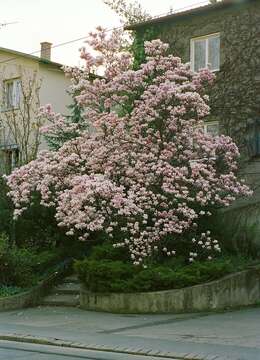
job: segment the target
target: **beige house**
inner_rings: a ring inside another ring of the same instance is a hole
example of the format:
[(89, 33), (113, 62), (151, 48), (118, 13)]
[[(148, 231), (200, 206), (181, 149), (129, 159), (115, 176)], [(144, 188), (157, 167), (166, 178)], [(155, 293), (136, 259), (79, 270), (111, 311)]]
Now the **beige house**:
[(67, 92), (70, 82), (63, 72), (61, 64), (51, 61), (51, 43), (43, 42), (41, 45), (41, 56), (39, 57), (0, 47), (0, 157), (0, 173), (8, 173), (16, 166), (27, 162), (34, 158), (38, 151), (47, 147), (47, 145), (40, 133), (39, 128), (43, 125), (42, 120), (37, 116), (39, 107), (47, 104), (51, 104), (54, 111), (58, 113), (66, 114), (68, 111), (67, 106), (71, 103), (71, 99)]

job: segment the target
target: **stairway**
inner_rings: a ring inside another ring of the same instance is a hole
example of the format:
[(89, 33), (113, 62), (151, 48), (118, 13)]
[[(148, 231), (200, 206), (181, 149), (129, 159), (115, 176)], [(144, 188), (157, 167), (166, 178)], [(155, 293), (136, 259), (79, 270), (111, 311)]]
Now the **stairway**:
[(62, 283), (54, 287), (49, 295), (42, 299), (41, 305), (48, 306), (64, 306), (75, 307), (79, 306), (80, 288), (80, 284), (78, 279), (75, 275), (71, 275), (71, 276), (65, 278)]
[(260, 203), (260, 158), (255, 158), (244, 165), (244, 167), (240, 170), (239, 174), (239, 178), (240, 178), (244, 179), (246, 184), (249, 185), (250, 189), (253, 190), (253, 196), (247, 197), (238, 198), (227, 210), (229, 210), (242, 207), (251, 205), (258, 204)]

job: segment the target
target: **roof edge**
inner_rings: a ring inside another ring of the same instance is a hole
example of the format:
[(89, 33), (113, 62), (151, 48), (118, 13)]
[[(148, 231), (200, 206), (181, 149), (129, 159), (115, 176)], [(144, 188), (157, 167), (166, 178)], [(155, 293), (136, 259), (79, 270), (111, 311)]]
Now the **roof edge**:
[(6, 48), (2, 47), (0, 47), (0, 51), (1, 51), (15, 55), (14, 56), (14, 57), (7, 59), (4, 61), (2, 62), (10, 62), (14, 60), (18, 57), (25, 57), (34, 61), (36, 61), (40, 63), (40, 64), (49, 65), (60, 68), (64, 66), (65, 65), (49, 60), (33, 55), (25, 53), (19, 51)]
[(183, 11), (173, 13), (168, 15), (156, 17), (145, 21), (129, 25), (127, 25), (123, 28), (126, 30), (135, 30), (146, 26), (149, 25), (160, 23), (174, 19), (191, 16), (199, 14), (203, 14), (204, 12), (217, 10), (222, 9), (223, 9), (234, 6), (238, 6), (244, 3), (256, 1), (257, 0), (223, 0), (213, 4), (209, 4), (197, 7)]

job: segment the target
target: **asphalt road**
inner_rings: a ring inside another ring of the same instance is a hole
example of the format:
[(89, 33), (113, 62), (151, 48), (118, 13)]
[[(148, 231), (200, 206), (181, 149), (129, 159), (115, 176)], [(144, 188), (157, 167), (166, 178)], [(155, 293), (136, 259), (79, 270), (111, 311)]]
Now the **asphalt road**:
[[(66, 349), (59, 347), (43, 345), (29, 344), (23, 344), (15, 342), (7, 341), (0, 341), (0, 360), (78, 360), (82, 359), (89, 360), (159, 360), (153, 357), (145, 356), (139, 356), (105, 352), (99, 351), (82, 350), (78, 349)], [(162, 357), (160, 360), (164, 360)]]
[[(131, 348), (136, 352), (140, 349), (156, 352), (160, 350), (163, 354), (170, 352), (184, 358), (186, 354), (203, 355), (196, 358), (220, 360), (226, 359), (231, 360), (260, 360), (260, 307), (243, 309), (228, 312), (218, 313), (174, 314), (155, 315), (115, 314), (92, 312), (71, 308), (36, 307), (36, 308), (18, 310), (0, 313), (0, 339), (4, 339), (4, 335), (12, 334), (23, 337), (29, 336), (41, 339), (56, 339), (72, 343), (86, 344), (87, 348), (98, 349), (98, 345), (116, 351)], [(0, 350), (0, 360), (16, 359), (9, 351), (17, 351), (17, 359), (37, 360), (46, 359), (65, 359), (67, 354), (61, 353), (63, 357), (56, 358), (57, 354), (40, 354), (37, 347), (38, 355), (29, 352), (25, 357), (20, 348)], [(89, 358), (111, 360), (138, 359), (131, 356), (120, 354), (107, 354), (102, 359), (100, 351), (84, 353), (85, 358)], [(70, 355), (70, 359), (74, 359), (78, 352)], [(140, 352), (141, 359), (148, 360), (148, 357), (142, 357)]]

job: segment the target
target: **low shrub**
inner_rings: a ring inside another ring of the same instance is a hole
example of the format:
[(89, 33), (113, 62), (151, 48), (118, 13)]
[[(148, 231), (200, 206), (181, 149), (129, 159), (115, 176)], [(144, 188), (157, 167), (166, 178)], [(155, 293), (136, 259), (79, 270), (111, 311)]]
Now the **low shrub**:
[(29, 250), (25, 249), (20, 249), (15, 247), (6, 253), (5, 260), (6, 268), (5, 275), (5, 284), (14, 286), (23, 287), (27, 287), (31, 285), (36, 283), (37, 279), (36, 274), (33, 270), (33, 266), (35, 262), (35, 257), (33, 253)]
[[(66, 236), (62, 230), (58, 227), (55, 219), (54, 212), (52, 208), (47, 208), (41, 205), (38, 197), (34, 196), (33, 204), (29, 209), (25, 210), (23, 216), (18, 218), (13, 224), (12, 235), (13, 241), (17, 246), (22, 247), (32, 247), (39, 250), (48, 249), (53, 246), (57, 246), (63, 243), (64, 239)], [(11, 212), (11, 216), (13, 216), (13, 212)]]
[(117, 261), (115, 260), (124, 261), (129, 261), (129, 255), (126, 250), (125, 248), (120, 248), (116, 247), (115, 249), (111, 243), (107, 242), (102, 243), (104, 244), (98, 245), (93, 247), (90, 254), (90, 258), (94, 260), (105, 260), (103, 259)]
[(145, 269), (141, 267), (137, 267), (128, 262), (116, 261), (104, 259), (94, 260), (91, 257), (75, 262), (75, 269), (81, 281), (90, 291), (97, 292), (132, 292), (155, 291), (182, 288), (214, 280), (222, 277), (226, 275), (246, 268), (252, 262), (244, 258), (224, 257), (208, 261), (195, 262), (191, 264), (184, 265), (182, 261), (170, 262), (159, 265), (152, 265)]
[(198, 262), (181, 267), (157, 266), (142, 270), (134, 276), (131, 282), (131, 288), (136, 291), (151, 291), (182, 288), (217, 279), (230, 273), (236, 269), (231, 266), (230, 261), (213, 260), (213, 261)]
[(24, 288), (29, 287), (35, 284), (45, 272), (48, 272), (49, 268), (60, 261), (60, 254), (53, 249), (46, 251), (37, 253), (34, 249), (17, 248), (19, 247), (10, 244), (7, 236), (3, 234), (0, 237), (0, 286), (10, 287), (20, 287)]
[(124, 263), (121, 261), (117, 261), (105, 260), (101, 261), (89, 259), (86, 259), (82, 261), (79, 260), (75, 262), (75, 269), (80, 279), (91, 291), (96, 292), (108, 292), (123, 291), (124, 288), (127, 288), (127, 282), (133, 275), (134, 271), (133, 266), (129, 263)]
[(0, 298), (3, 297), (12, 296), (17, 294), (23, 291), (23, 289), (21, 288), (16, 287), (12, 286), (10, 286), (0, 285)]
[(52, 248), (52, 249), (34, 253), (33, 264), (32, 262), (32, 267), (35, 273), (42, 274), (48, 272), (50, 268), (51, 268), (61, 261), (62, 261), (63, 257), (63, 253), (59, 250)]

